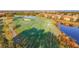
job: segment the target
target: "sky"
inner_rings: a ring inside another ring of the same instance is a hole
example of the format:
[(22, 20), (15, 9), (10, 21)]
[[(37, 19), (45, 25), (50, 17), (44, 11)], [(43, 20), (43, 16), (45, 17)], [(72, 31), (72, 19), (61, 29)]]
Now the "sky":
[(77, 0), (0, 0), (0, 10), (79, 10), (79, 1)]

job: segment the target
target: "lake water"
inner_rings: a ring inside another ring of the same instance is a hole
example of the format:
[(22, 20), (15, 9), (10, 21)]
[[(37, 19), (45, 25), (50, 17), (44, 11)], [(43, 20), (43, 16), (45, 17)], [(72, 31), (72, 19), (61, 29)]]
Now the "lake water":
[(71, 27), (59, 24), (59, 26), (60, 30), (73, 39), (75, 39), (78, 44), (79, 42), (79, 28), (75, 27)]

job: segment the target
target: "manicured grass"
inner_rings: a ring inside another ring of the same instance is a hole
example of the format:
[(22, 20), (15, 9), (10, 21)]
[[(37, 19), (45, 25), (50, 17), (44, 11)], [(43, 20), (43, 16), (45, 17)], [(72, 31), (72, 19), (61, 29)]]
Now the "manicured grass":
[(16, 20), (14, 20), (14, 22), (16, 26), (19, 25), (21, 25), (17, 28), (16, 29), (17, 33), (18, 32), (16, 37), (13, 39), (16, 41), (13, 41), (17, 43), (18, 41), (22, 48), (23, 47), (59, 47), (59, 43), (57, 37), (55, 36), (55, 32), (54, 31), (58, 30), (54, 24), (53, 24), (51, 19), (49, 19), (41, 17), (37, 17), (34, 19), (30, 18), (32, 19), (28, 19), (31, 21), (26, 21), (22, 18), (16, 18)]

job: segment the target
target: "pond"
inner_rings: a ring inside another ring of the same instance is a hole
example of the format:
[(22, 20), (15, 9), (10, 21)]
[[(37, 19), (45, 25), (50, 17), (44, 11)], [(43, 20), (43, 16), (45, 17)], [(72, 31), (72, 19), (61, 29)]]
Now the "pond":
[(59, 24), (59, 26), (60, 30), (70, 37), (70, 38), (75, 39), (78, 44), (79, 42), (79, 28), (75, 27), (66, 26), (61, 24)]

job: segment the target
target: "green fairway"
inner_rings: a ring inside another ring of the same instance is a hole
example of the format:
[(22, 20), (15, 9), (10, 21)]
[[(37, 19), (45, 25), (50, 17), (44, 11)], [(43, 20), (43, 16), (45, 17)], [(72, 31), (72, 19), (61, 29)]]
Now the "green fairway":
[[(32, 18), (28, 19), (29, 21), (24, 20), (24, 18), (14, 18), (17, 20), (14, 20), (14, 24), (17, 26), (20, 26), (15, 30), (19, 31), (17, 32), (20, 33), (25, 30), (33, 28), (42, 29), (44, 29), (46, 33), (47, 32), (49, 31), (50, 33), (50, 31), (53, 32), (52, 29), (53, 28), (55, 32), (57, 30), (58, 31), (55, 25), (53, 23), (51, 19), (44, 18), (40, 17), (36, 17), (35, 19), (30, 19)], [(58, 32), (58, 33), (59, 33), (60, 32)]]
[[(16, 24), (16, 30), (18, 33), (16, 37), (14, 38), (17, 38), (17, 39), (14, 40), (17, 41), (18, 38), (18, 40), (19, 42), (21, 39), (21, 43), (20, 43), (22, 47), (59, 47), (58, 42), (58, 40), (56, 36), (57, 34), (58, 36), (59, 32), (58, 30), (54, 24), (51, 19), (44, 18), (42, 17), (28, 18), (16, 18), (15, 16), (14, 21), (15, 26)], [(58, 32), (55, 33), (55, 31), (58, 31)]]

